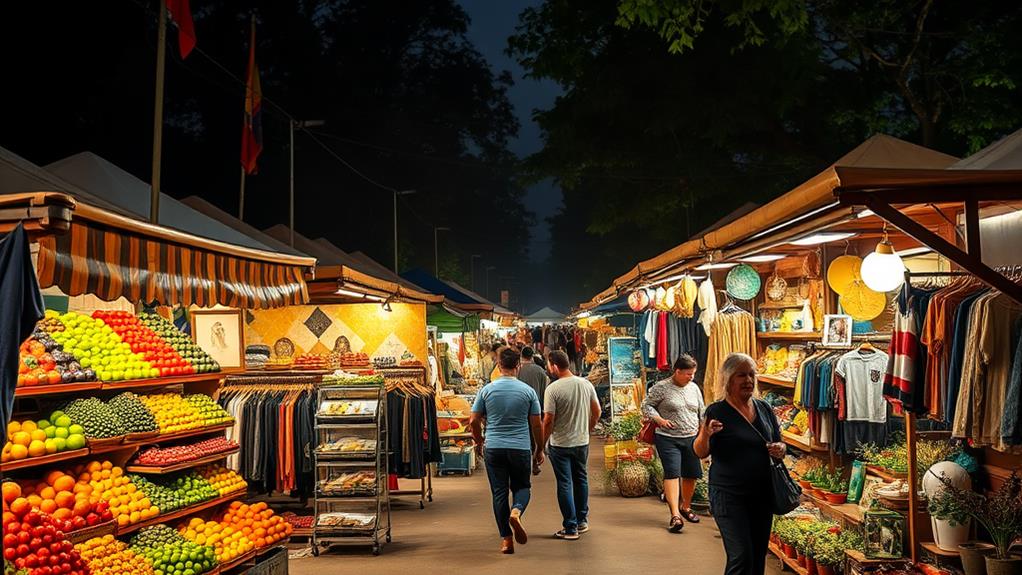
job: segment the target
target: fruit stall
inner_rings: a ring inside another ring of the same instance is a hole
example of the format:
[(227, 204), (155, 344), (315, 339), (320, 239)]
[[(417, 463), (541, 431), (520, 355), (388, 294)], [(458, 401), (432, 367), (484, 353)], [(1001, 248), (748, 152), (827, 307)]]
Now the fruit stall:
[(193, 306), (256, 309), (305, 303), (308, 297), (303, 274), (314, 266), (314, 259), (276, 254), (217, 242), (133, 219), (56, 193), (7, 194), (0, 199), (0, 233), (9, 233), (20, 223), (32, 243), (32, 260), (40, 288), (69, 297), (96, 295), (95, 310), (47, 310), (18, 349), (18, 369), (2, 455), (3, 551), (5, 562), (32, 575), (63, 573), (164, 574), (240, 573), (278, 554), (294, 527), (264, 503), (248, 503), (245, 478), (226, 464), (240, 446), (224, 436), (234, 418), (212, 398), (227, 371), (169, 319), (171, 308)]

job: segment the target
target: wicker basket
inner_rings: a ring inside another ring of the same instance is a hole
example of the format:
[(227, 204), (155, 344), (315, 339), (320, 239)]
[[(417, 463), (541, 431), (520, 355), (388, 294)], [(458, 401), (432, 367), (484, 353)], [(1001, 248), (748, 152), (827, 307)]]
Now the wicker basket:
[(623, 497), (640, 497), (646, 495), (648, 491), (650, 478), (648, 469), (644, 465), (633, 463), (621, 463), (615, 471), (615, 480), (620, 492)]

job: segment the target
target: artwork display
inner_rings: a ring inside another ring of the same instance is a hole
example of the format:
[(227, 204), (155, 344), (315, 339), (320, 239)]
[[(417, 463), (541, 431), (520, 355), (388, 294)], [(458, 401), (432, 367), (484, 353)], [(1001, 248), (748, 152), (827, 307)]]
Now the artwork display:
[(215, 360), (223, 369), (244, 368), (244, 356), (245, 344), (242, 315), (242, 311), (237, 309), (219, 309), (215, 310), (194, 310), (190, 312), (192, 336), (196, 344)]

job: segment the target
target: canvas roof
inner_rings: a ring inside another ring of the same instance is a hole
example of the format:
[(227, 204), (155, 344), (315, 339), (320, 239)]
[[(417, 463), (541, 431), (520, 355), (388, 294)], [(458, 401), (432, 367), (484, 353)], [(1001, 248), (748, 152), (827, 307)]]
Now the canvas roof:
[(565, 314), (559, 312), (549, 307), (544, 307), (525, 317), (528, 322), (541, 323), (554, 323), (562, 321), (565, 319)]
[(964, 170), (984, 169), (989, 170), (1022, 170), (1022, 128), (1013, 133), (950, 166), (949, 169)]

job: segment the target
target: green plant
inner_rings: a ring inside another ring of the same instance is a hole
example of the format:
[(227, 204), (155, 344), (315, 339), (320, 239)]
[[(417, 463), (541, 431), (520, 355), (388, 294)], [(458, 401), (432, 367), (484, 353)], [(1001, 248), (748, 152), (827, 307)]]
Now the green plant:
[(835, 566), (842, 564), (845, 554), (845, 543), (844, 532), (836, 526), (834, 526), (819, 534), (814, 539), (812, 545), (812, 557), (819, 563), (824, 565)]
[(775, 517), (773, 531), (784, 544), (792, 545), (797, 535), (798, 529), (795, 524), (795, 520), (781, 517)]
[(642, 426), (641, 417), (639, 413), (632, 413), (621, 418), (610, 425), (609, 434), (617, 441), (627, 441), (635, 439), (637, 437)]
[(846, 493), (848, 489), (848, 483), (843, 478), (843, 468), (839, 468), (832, 473), (825, 474), (824, 487), (826, 490), (832, 493)]
[(965, 524), (968, 520), (970, 516), (969, 509), (965, 507), (963, 500), (951, 491), (946, 489), (942, 489), (928, 499), (928, 511), (934, 518), (947, 521), (951, 527)]
[(806, 555), (810, 555), (813, 550), (814, 543), (817, 537), (836, 525), (832, 523), (820, 521), (797, 521), (800, 533), (799, 537), (794, 545), (798, 551)]
[(996, 550), (996, 558), (1001, 559), (1009, 558), (1008, 550), (1012, 542), (1022, 534), (1022, 481), (1014, 471), (993, 494), (988, 496), (957, 487), (942, 474), (939, 479), (944, 485), (941, 498), (950, 497), (959, 499), (959, 505), (989, 533)]

